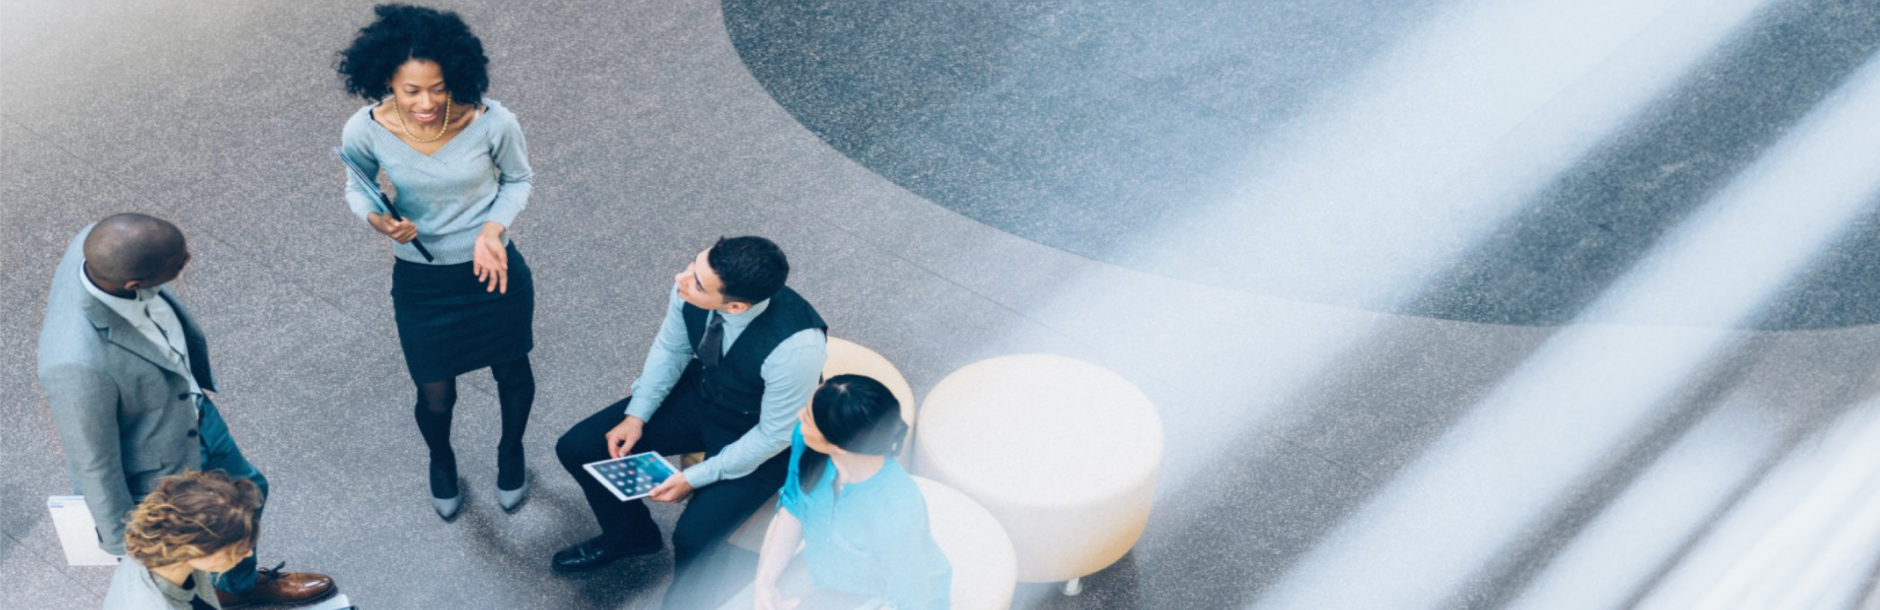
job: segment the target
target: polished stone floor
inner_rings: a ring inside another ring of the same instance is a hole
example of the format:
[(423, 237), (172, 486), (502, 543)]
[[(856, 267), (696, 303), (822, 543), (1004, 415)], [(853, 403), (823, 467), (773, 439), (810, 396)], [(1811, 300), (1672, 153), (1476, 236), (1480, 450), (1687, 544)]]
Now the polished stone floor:
[(65, 566), (43, 500), (71, 489), (32, 364), (46, 289), (63, 244), (90, 220), (134, 210), (177, 221), (197, 254), (177, 288), (207, 330), (225, 389), (218, 399), (242, 448), (274, 483), (262, 560), (331, 574), (361, 608), (655, 608), (671, 572), (666, 553), (573, 578), (549, 573), (548, 555), (594, 531), (575, 484), (552, 461), (559, 432), (625, 393), (656, 328), (672, 273), (718, 235), (766, 234), (790, 252), (796, 285), (842, 335), (890, 357), (922, 396), (951, 371), (990, 356), (1043, 351), (1097, 362), (1136, 382), (1158, 406), (1168, 437), (1150, 526), (1134, 550), (1072, 597), (1027, 584), (1016, 605), (1040, 608), (1880, 608), (1873, 584), (1880, 548), (1880, 152), (1880, 6), (1863, 0), (1355, 0), (1342, 2), (865, 0), (453, 1), (490, 50), (494, 97), (520, 116), (536, 173), (534, 198), (514, 230), (536, 273), (538, 401), (527, 441), (535, 495), (513, 516), (494, 506), (495, 396), (487, 374), (467, 375), (455, 432), (471, 502), (453, 525), (432, 516), (389, 302), (389, 244), (347, 213), (330, 147), (358, 102), (341, 94), (332, 55), (370, 15), (370, 2), (6, 0), (0, 8), (0, 388), (0, 607), (97, 608), (110, 570)]

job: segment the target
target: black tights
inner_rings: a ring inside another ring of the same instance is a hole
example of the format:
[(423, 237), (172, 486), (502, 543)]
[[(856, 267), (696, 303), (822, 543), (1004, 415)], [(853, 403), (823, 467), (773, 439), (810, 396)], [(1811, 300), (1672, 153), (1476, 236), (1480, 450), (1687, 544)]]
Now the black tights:
[[(522, 442), (536, 389), (530, 362), (526, 357), (489, 367), (498, 387), (502, 431), (498, 449), (498, 488), (513, 489), (521, 485), (524, 479)], [(454, 473), (455, 454), (450, 441), (451, 420), (457, 395), (455, 378), (440, 381), (419, 383), (417, 387), (417, 401), (414, 412), (419, 430), (428, 447), (433, 463), (450, 464), (450, 471)], [(452, 475), (447, 485), (454, 487), (456, 478)]]

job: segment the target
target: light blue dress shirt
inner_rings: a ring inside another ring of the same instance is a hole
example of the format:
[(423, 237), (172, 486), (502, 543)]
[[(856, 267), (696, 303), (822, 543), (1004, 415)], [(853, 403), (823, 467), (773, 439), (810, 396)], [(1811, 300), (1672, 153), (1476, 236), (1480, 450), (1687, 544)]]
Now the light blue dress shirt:
[[(811, 328), (793, 334), (777, 346), (765, 359), (760, 370), (765, 385), (758, 425), (712, 457), (684, 471), (687, 481), (696, 488), (722, 480), (744, 477), (789, 446), (796, 415), (816, 389), (827, 353), (826, 338), (823, 330)], [(627, 415), (649, 421), (671, 391), (694, 355), (682, 315), (684, 303), (675, 286), (670, 294), (667, 314), (648, 354), (640, 377), (633, 384)], [(723, 349), (727, 354), (742, 333), (771, 303), (767, 299), (738, 314), (709, 313), (723, 316)]]
[(779, 494), (779, 506), (801, 522), (804, 545), (802, 553), (816, 587), (878, 597), (890, 603), (897, 610), (945, 610), (950, 604), (951, 567), (932, 537), (924, 497), (910, 475), (889, 455), (879, 471), (865, 480), (845, 484), (838, 495), (835, 489), (837, 471), (832, 463), (826, 466), (821, 477), (808, 492), (802, 491), (798, 465), (807, 448), (799, 427), (793, 432), (789, 475)]

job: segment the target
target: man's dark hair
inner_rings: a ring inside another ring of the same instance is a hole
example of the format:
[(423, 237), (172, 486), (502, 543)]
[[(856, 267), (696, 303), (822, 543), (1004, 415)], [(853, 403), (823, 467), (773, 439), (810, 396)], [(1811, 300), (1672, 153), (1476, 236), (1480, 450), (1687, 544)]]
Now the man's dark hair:
[(163, 273), (171, 260), (187, 251), (183, 233), (173, 224), (161, 219), (139, 213), (121, 213), (103, 219), (94, 226), (82, 246), (87, 266), (94, 277), (114, 282), (124, 282), (149, 279)]
[(480, 40), (456, 13), (402, 4), (383, 4), (374, 8), (378, 17), (373, 23), (361, 29), (349, 48), (340, 52), (336, 68), (343, 79), (346, 92), (371, 100), (381, 100), (392, 94), (387, 84), (402, 64), (411, 59), (425, 59), (439, 63), (446, 89), (454, 102), (479, 105), (489, 83), (487, 68), (488, 60)]
[(772, 297), (784, 286), (789, 272), (788, 262), (780, 248), (768, 239), (752, 236), (722, 238), (708, 251), (707, 262), (722, 283), (721, 294), (728, 300), (756, 304)]

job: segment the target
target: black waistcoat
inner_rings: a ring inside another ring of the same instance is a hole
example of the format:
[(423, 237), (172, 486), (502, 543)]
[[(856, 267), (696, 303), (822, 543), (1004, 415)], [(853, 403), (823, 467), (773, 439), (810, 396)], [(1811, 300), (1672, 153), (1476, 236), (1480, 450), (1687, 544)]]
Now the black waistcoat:
[(762, 366), (769, 354), (783, 341), (801, 331), (812, 328), (827, 331), (827, 326), (810, 304), (790, 288), (784, 287), (770, 299), (766, 310), (748, 325), (731, 345), (715, 368), (706, 371), (696, 353), (706, 327), (708, 311), (687, 303), (683, 305), (682, 315), (694, 354), (683, 377), (697, 378), (702, 393), (708, 400), (733, 413), (754, 414), (761, 411), (765, 385), (762, 375)]

